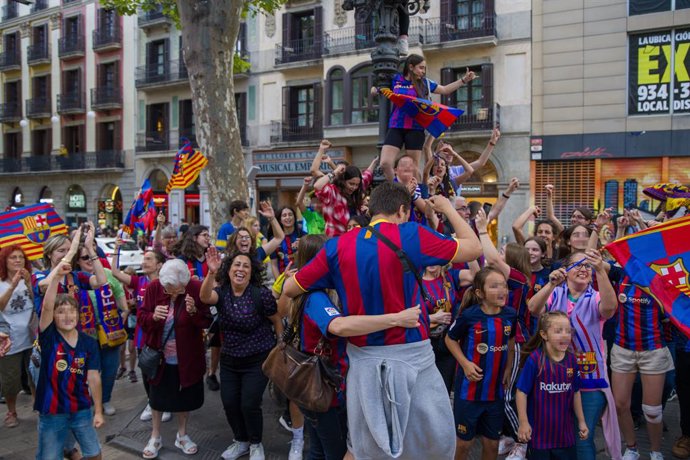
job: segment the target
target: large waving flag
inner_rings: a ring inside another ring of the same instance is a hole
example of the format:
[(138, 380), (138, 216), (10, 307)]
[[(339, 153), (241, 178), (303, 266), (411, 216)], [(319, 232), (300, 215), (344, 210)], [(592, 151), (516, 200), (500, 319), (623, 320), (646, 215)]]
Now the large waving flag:
[(43, 255), (43, 245), (50, 236), (56, 234), (67, 234), (67, 228), (64, 222), (55, 210), (51, 204), (43, 203), (17, 209), (0, 214), (0, 248), (12, 245), (19, 245), (30, 260), (40, 259)]
[(156, 220), (156, 212), (153, 195), (153, 191), (149, 180), (145, 179), (139, 192), (124, 220), (124, 225), (129, 234), (134, 234), (136, 229), (141, 229), (145, 231), (150, 231), (154, 229)]
[(686, 336), (690, 337), (690, 271), (690, 239), (687, 234), (690, 230), (690, 215), (682, 218), (671, 220), (663, 224), (648, 228), (615, 241), (604, 247), (620, 264), (633, 282), (647, 291), (657, 299), (673, 322)]
[(185, 189), (191, 185), (198, 177), (202, 169), (207, 165), (208, 161), (201, 152), (192, 148), (190, 141), (185, 139), (185, 143), (176, 155), (173, 173), (166, 187), (166, 193), (170, 193), (171, 189)]
[(406, 95), (398, 94), (387, 88), (380, 89), (382, 94), (412, 118), (423, 127), (432, 135), (437, 138), (451, 126), (463, 112), (461, 109), (450, 107), (427, 100)]

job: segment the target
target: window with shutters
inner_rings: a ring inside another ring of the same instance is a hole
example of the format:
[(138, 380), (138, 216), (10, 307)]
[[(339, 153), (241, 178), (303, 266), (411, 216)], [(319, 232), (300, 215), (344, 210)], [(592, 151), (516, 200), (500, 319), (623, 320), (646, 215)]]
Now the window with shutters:
[[(495, 25), (494, 0), (441, 0), (441, 16), (439, 19), (439, 40), (445, 41), (459, 40), (492, 35), (495, 35)], [(435, 23), (432, 19), (431, 24), (432, 29)]]
[(149, 42), (147, 45), (147, 76), (149, 82), (166, 80), (168, 78), (169, 62), (168, 56), (169, 52), (169, 40), (166, 39)]
[(351, 101), (351, 124), (368, 123), (378, 122), (378, 96), (371, 96), (371, 89), (374, 84), (374, 76), (371, 64), (366, 64), (362, 67), (356, 68), (352, 70), (350, 75)]
[(320, 139), (322, 135), (322, 119), (321, 115), (322, 111), (321, 98), (321, 82), (310, 85), (283, 87), (283, 104), (282, 141)]
[(143, 137), (143, 139), (139, 138), (138, 145), (138, 150), (150, 151), (167, 150), (169, 146), (169, 103), (159, 103), (155, 104), (147, 105), (146, 110), (146, 132)]
[[(593, 208), (595, 201), (595, 160), (583, 160), (579, 161), (539, 161), (535, 163), (535, 181), (534, 186), (535, 204), (542, 209), (546, 209), (546, 200), (545, 185), (551, 184), (556, 186), (556, 197), (554, 201), (554, 210), (556, 216), (565, 226), (569, 226), (570, 216), (575, 208), (582, 207)], [(618, 189), (616, 184), (615, 190), (606, 183), (605, 188), (605, 201), (614, 195), (617, 202)]]
[(194, 117), (192, 99), (179, 100), (179, 129), (180, 147), (184, 143), (182, 138), (186, 138), (191, 142), (194, 147), (198, 147), (196, 137), (196, 130)]
[(294, 12), (287, 12), (282, 15), (283, 36), (283, 40), (278, 49), (278, 55), (275, 60), (277, 64), (320, 58), (322, 53), (323, 28), (322, 13), (322, 9), (320, 6), (309, 10)]
[[(461, 86), (455, 93), (442, 97), (442, 104), (462, 109), (464, 112), (452, 126), (450, 130), (490, 130), (497, 125), (499, 121), (497, 108), (493, 101), (493, 64), (484, 64), (482, 65), (469, 67), (470, 71), (475, 72), (476, 78), (468, 83)], [(467, 71), (467, 67), (460, 68), (445, 68), (441, 70), (441, 85), (447, 85), (463, 77)]]
[(329, 71), (327, 79), (328, 96), (327, 113), (328, 113), (327, 122), (329, 126), (338, 126), (344, 124), (344, 109), (345, 93), (344, 95), (345, 72), (342, 67), (336, 67)]
[(74, 96), (78, 95), (81, 91), (81, 68), (68, 70), (63, 72), (63, 94), (70, 96)]
[(243, 146), (249, 146), (247, 135), (247, 92), (237, 93), (235, 95), (236, 110), (239, 128), (240, 132), (241, 142)]

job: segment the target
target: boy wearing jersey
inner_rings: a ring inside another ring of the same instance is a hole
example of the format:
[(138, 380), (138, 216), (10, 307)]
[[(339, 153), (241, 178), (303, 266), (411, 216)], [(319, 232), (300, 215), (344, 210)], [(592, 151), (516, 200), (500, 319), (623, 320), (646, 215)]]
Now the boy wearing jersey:
[[(56, 295), (58, 284), (57, 279), (71, 271), (71, 264), (60, 261), (59, 277), (52, 278), (45, 294), (39, 325), (39, 341), (41, 349), (41, 377), (38, 382), (34, 407), (39, 413), (37, 460), (58, 460), (62, 458), (62, 449), (67, 435), (71, 430), (80, 446), (85, 459), (101, 459), (99, 440), (94, 428), (99, 428), (104, 423), (101, 393), (100, 358), (98, 341), (77, 330), (79, 308), (75, 299), (67, 294)], [(92, 406), (96, 409), (92, 417)]]

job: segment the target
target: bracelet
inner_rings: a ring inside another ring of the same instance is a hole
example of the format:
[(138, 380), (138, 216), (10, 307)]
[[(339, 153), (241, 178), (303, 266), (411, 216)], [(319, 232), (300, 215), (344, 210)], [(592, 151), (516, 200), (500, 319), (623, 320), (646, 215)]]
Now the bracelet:
[(66, 258), (62, 258), (61, 261), (62, 262), (66, 263), (71, 264), (71, 261)]
[(502, 195), (504, 198), (508, 199), (511, 197), (505, 193), (502, 193)]
[(496, 146), (496, 143), (494, 142), (489, 141), (489, 145), (494, 146)]
[(488, 232), (478, 232), (479, 235), (488, 235)]

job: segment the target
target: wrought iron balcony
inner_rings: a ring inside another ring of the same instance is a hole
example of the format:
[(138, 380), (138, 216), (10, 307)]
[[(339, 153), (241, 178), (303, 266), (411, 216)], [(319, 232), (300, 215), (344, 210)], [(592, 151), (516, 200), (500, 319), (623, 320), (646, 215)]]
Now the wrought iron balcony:
[(26, 101), (26, 113), (27, 117), (32, 118), (50, 118), (52, 113), (51, 106), (51, 101), (49, 97), (41, 97), (39, 98), (33, 98)]
[(60, 58), (79, 57), (84, 56), (85, 50), (85, 41), (83, 35), (71, 35), (59, 39), (59, 54)]
[(4, 21), (18, 17), (18, 12), (17, 3), (14, 1), (9, 1), (6, 5), (2, 7), (2, 20)]
[(137, 88), (184, 83), (188, 84), (188, 72), (183, 60), (173, 60), (160, 63), (152, 63), (137, 67), (136, 72), (136, 78), (135, 85)]
[(157, 25), (170, 24), (171, 20), (163, 14), (162, 9), (158, 8), (156, 10), (150, 11), (140, 11), (138, 15), (138, 23), (139, 27), (144, 28), (148, 28), (153, 27)]
[(472, 113), (465, 113), (457, 119), (455, 123), (449, 129), (454, 132), (459, 131), (473, 131), (484, 130), (489, 131), (496, 127), (500, 126), (500, 104), (496, 103), (491, 107), (481, 108)]
[(48, 0), (35, 0), (35, 1), (31, 7), (30, 12), (33, 13), (46, 9), (48, 6)]
[(57, 109), (58, 113), (65, 114), (72, 114), (81, 113), (85, 112), (85, 100), (83, 92), (77, 92), (73, 93), (58, 94), (57, 99)]
[(316, 37), (311, 39), (290, 40), (284, 43), (276, 45), (275, 65), (302, 61), (320, 59), (322, 55), (322, 37)]
[(169, 150), (170, 146), (169, 139), (169, 131), (150, 131), (152, 132), (141, 133), (137, 135), (137, 139), (136, 152), (143, 152), (162, 151)]
[[(324, 42), (323, 55), (334, 55), (355, 52), (359, 50), (369, 49), (376, 46), (374, 37), (376, 32), (371, 24), (367, 24), (361, 26), (349, 27), (327, 31), (324, 34)], [(417, 17), (411, 17), (408, 35), (408, 42), (409, 46), (414, 46), (419, 44), (422, 40), (422, 33), (423, 29)]]
[(91, 89), (91, 105), (93, 109), (98, 110), (118, 109), (122, 107), (122, 94), (121, 87), (101, 86), (96, 88)]
[(321, 139), (323, 136), (323, 128), (320, 120), (316, 120), (311, 124), (305, 123), (303, 118), (300, 117), (296, 118), (291, 118), (287, 120), (271, 122), (271, 133), (270, 140), (272, 143), (279, 142), (289, 142), (313, 140)]
[(495, 14), (488, 15), (466, 15), (460, 16), (454, 15), (444, 19), (440, 17), (427, 19), (423, 27), (423, 43), (427, 45), (458, 40), (475, 39), (483, 37), (496, 37), (496, 21)]
[(103, 51), (122, 48), (122, 34), (120, 25), (119, 24), (115, 26), (105, 27), (100, 27), (93, 31), (93, 42), (92, 46), (93, 50)]
[(48, 43), (39, 43), (41, 44), (30, 45), (27, 50), (27, 60), (30, 65), (34, 64), (41, 64), (50, 62), (50, 49)]
[(44, 155), (34, 155), (29, 157), (17, 158), (8, 157), (0, 159), (0, 173), (25, 173), (38, 172), (61, 171), (108, 169), (116, 168), (120, 169), (124, 168), (124, 153), (119, 150), (104, 150), (100, 151), (83, 153), (70, 153), (66, 156)]
[(19, 52), (15, 50), (0, 53), (0, 71), (16, 70), (21, 68), (21, 58)]
[(18, 122), (21, 118), (21, 111), (19, 101), (15, 101), (3, 103), (0, 104), (0, 123), (13, 123)]

